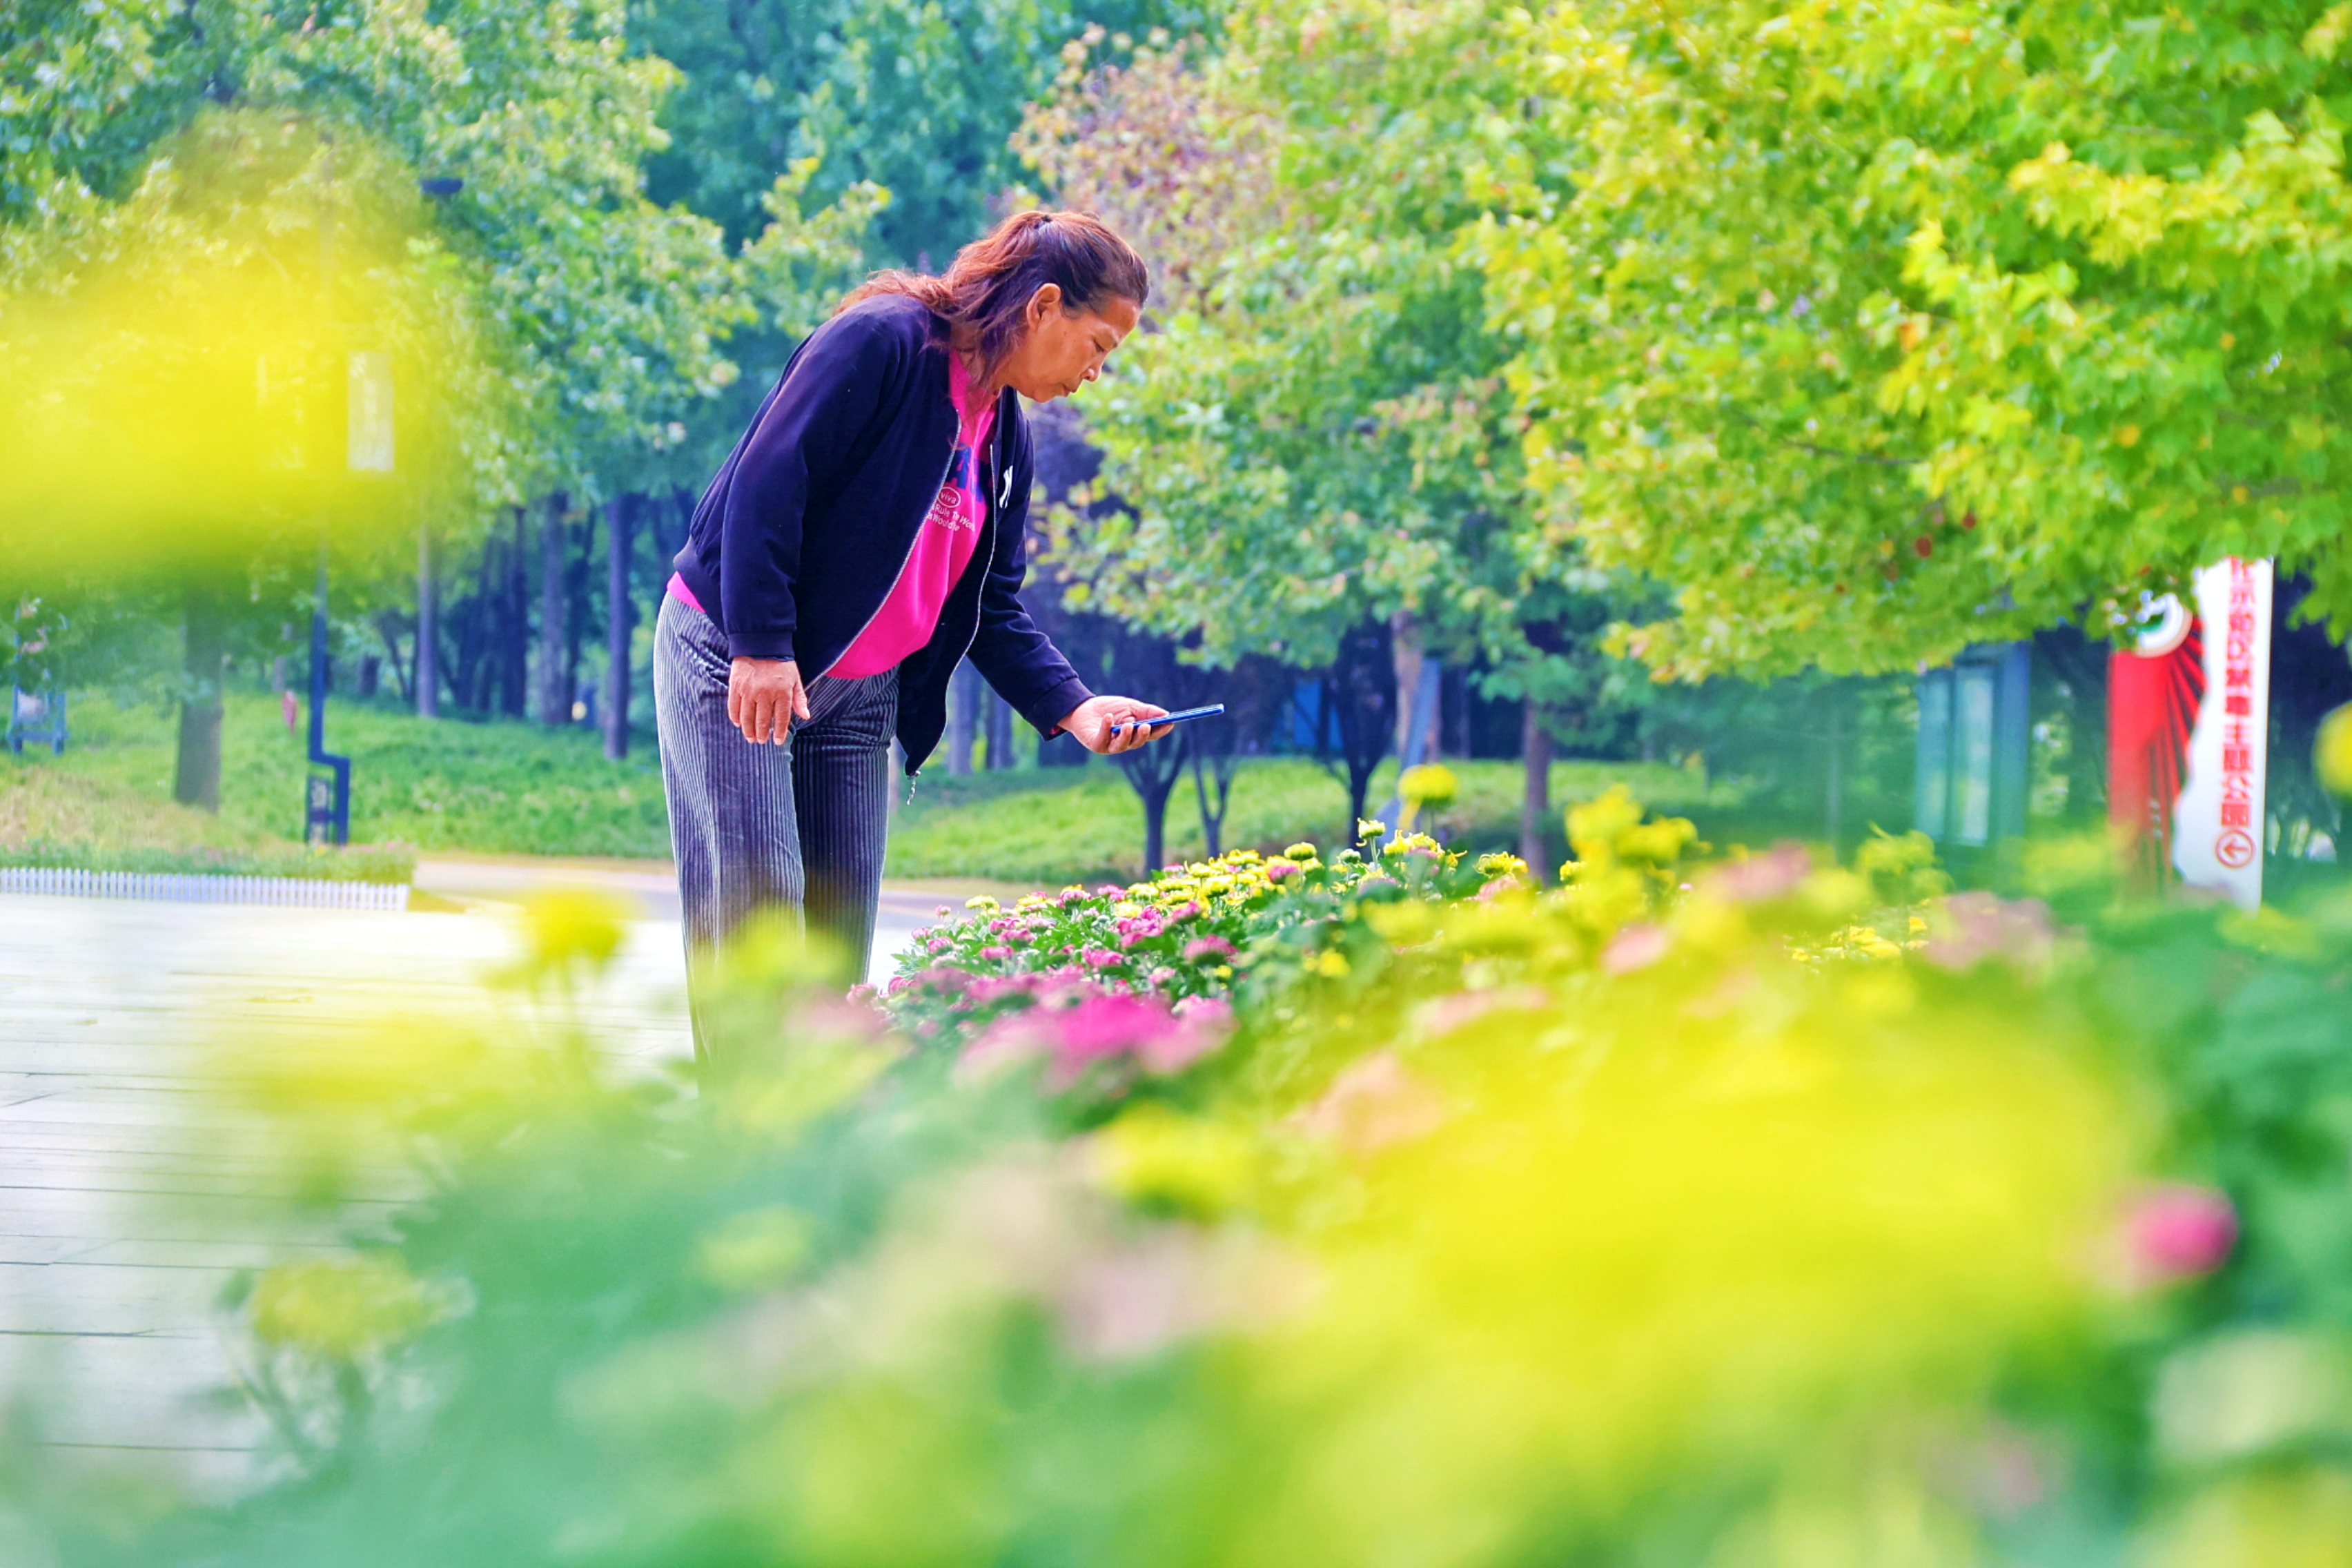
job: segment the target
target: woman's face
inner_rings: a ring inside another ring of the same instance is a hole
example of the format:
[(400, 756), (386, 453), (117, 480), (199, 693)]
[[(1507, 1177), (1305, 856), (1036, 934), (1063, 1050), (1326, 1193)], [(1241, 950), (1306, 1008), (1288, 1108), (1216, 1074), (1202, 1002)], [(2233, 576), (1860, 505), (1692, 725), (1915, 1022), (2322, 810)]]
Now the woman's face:
[(1097, 307), (1068, 310), (1057, 284), (1041, 286), (1025, 310), (1024, 333), (1004, 362), (1002, 374), (1005, 383), (1034, 402), (1043, 403), (1072, 393), (1097, 377), (1108, 354), (1136, 328), (1140, 311), (1136, 302), (1112, 296)]

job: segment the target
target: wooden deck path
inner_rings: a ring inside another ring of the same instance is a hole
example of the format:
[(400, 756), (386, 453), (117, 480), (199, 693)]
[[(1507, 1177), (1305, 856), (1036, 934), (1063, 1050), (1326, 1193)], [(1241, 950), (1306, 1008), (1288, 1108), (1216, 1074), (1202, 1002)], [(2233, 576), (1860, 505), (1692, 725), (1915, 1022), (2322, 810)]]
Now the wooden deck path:
[[(235, 1271), (331, 1250), (336, 1237), (369, 1220), (368, 1205), (289, 1229), (278, 1166), (244, 1137), (252, 1117), (217, 1079), (220, 1045), (260, 1041), (303, 1053), (365, 1048), (368, 1032), (387, 1016), (480, 1011), (503, 1005), (484, 980), (516, 952), (509, 903), (537, 885), (611, 883), (651, 918), (632, 925), (620, 958), (585, 1001), (602, 1047), (650, 1070), (689, 1057), (675, 900), (643, 872), (569, 867), (436, 868), (427, 864), (418, 882), (473, 909), (466, 913), (384, 913), (0, 896), (0, 1403), (39, 1412), (38, 1440), (97, 1464), (146, 1464), (216, 1494), (253, 1484), (268, 1435), (259, 1415), (235, 1393), (236, 1339), (219, 1299)], [(895, 889), (885, 894), (875, 972), (931, 913), (937, 895)], [(402, 1178), (384, 1172), (378, 1206), (397, 1200)]]
[[(58, 898), (0, 897), (0, 1388), (38, 1414), (37, 1439), (108, 1462), (139, 1458), (210, 1490), (247, 1485), (267, 1434), (260, 1418), (235, 1394), (234, 1339), (219, 1300), (234, 1271), (325, 1249), (341, 1226), (367, 1221), (366, 1204), (289, 1231), (276, 1165), (239, 1136), (251, 1116), (216, 1079), (222, 1043), (268, 1040), (302, 1052), (357, 1048), (383, 1016), (495, 1006), (482, 976), (514, 951), (510, 925), (492, 913), (404, 914), (209, 906)], [(676, 925), (635, 924), (621, 956), (591, 1000), (604, 1047), (648, 1065), (688, 1055)], [(398, 1197), (399, 1176), (385, 1172), (382, 1201)]]

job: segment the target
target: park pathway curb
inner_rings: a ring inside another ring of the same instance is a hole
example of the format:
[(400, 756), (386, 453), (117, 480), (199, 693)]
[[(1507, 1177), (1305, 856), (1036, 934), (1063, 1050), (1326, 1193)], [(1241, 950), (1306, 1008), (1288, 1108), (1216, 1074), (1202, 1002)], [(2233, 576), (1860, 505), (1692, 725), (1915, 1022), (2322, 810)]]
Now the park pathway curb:
[(140, 900), (159, 901), (401, 911), (407, 910), (411, 889), (409, 884), (217, 875), (99, 872), (68, 868), (0, 868), (0, 894)]

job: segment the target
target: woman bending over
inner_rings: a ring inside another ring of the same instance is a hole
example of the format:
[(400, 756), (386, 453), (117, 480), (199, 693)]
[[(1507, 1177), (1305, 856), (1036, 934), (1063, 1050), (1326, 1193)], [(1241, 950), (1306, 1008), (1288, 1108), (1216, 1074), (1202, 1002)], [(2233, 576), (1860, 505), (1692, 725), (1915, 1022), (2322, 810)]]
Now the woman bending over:
[[(997, 692), (1046, 737), (1066, 731), (1095, 752), (1121, 752), (1167, 733), (1138, 723), (1167, 710), (1132, 699), (1092, 694), (1021, 605), (1034, 447), (1021, 399), (1043, 403), (1090, 383), (1138, 321), (1150, 283), (1143, 260), (1111, 229), (1085, 214), (1026, 211), (962, 250), (943, 277), (885, 272), (860, 288), (802, 345), (701, 498), (656, 621), (654, 669), (657, 730), (689, 959), (699, 959), (756, 911), (785, 911), (837, 945), (862, 977), (873, 941), (888, 814), (888, 746), (896, 735), (912, 775), (944, 732), (949, 678), (966, 655)], [(708, 1062), (711, 1041), (697, 1009), (697, 1056)]]

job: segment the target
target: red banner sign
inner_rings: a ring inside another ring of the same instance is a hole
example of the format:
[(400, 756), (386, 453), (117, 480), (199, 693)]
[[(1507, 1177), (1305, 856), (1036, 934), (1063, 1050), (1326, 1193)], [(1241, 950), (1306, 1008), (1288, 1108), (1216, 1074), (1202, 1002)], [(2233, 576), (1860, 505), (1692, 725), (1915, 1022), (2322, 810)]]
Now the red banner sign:
[(2135, 870), (2144, 886), (2161, 886), (2172, 879), (2223, 894), (2248, 909), (2260, 904), (2264, 837), (2272, 563), (2231, 558), (2198, 574), (2193, 611), (2168, 596), (2133, 652), (2116, 652), (2110, 662), (2109, 817), (2129, 836)]

